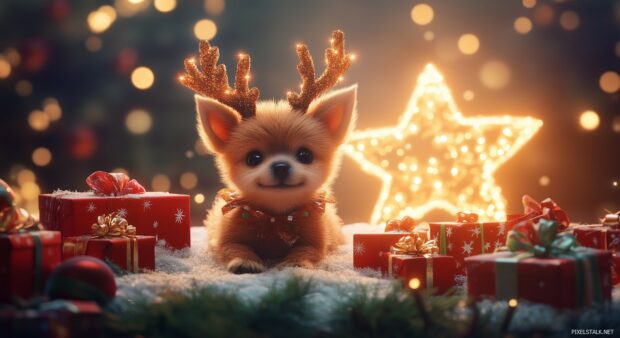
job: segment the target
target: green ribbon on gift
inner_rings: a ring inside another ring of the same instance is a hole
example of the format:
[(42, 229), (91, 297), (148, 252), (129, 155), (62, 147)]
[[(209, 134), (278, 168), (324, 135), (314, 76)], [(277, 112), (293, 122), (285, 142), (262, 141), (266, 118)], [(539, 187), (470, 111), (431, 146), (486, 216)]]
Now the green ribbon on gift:
[(533, 242), (527, 235), (519, 231), (522, 227), (532, 226), (526, 223), (516, 226), (508, 235), (507, 246), (499, 251), (508, 250), (515, 254), (510, 257), (496, 258), (495, 275), (496, 297), (500, 299), (518, 298), (518, 276), (517, 265), (520, 260), (531, 257), (544, 258), (561, 258), (575, 260), (576, 301), (578, 306), (589, 305), (603, 302), (603, 297), (598, 268), (597, 258), (591, 249), (578, 246), (575, 237), (569, 233), (559, 233), (559, 224), (555, 221), (541, 219), (538, 223), (538, 228), (531, 227), (537, 234), (537, 241)]
[(33, 240), (34, 244), (33, 257), (34, 255), (33, 274), (33, 294), (36, 295), (41, 294), (43, 287), (43, 283), (42, 270), (43, 262), (42, 243), (39, 234), (34, 232), (29, 233)]

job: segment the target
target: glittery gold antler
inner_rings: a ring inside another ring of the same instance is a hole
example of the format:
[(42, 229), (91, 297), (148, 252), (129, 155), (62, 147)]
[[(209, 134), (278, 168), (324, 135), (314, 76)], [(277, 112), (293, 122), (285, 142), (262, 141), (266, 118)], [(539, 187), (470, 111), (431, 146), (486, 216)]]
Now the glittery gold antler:
[(228, 78), (225, 65), (217, 63), (219, 58), (219, 48), (210, 46), (208, 41), (200, 41), (199, 50), (199, 61), (201, 70), (198, 69), (195, 59), (191, 58), (186, 59), (184, 63), (186, 71), (186, 74), (179, 76), (180, 83), (199, 94), (216, 100), (234, 109), (244, 118), (249, 118), (255, 115), (256, 109), (256, 102), (259, 96), (259, 90), (256, 88), (249, 88), (249, 72), (251, 64), (250, 56), (246, 54), (240, 54), (236, 72), (235, 85), (234, 89), (229, 86), (228, 82)]
[(321, 76), (317, 80), (315, 77), (315, 71), (312, 58), (306, 45), (302, 44), (297, 45), (297, 52), (300, 62), (297, 67), (299, 73), (303, 80), (300, 93), (288, 92), (288, 101), (293, 108), (303, 112), (305, 112), (313, 100), (328, 90), (336, 84), (349, 67), (354, 57), (353, 55), (345, 53), (344, 44), (344, 32), (337, 30), (332, 33), (331, 48), (327, 48), (325, 52), (326, 64), (326, 68)]

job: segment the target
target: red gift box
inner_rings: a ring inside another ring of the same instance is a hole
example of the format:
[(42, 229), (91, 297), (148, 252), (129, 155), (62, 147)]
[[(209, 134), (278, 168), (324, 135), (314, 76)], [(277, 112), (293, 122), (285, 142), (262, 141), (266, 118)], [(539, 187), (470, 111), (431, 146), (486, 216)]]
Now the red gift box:
[(42, 292), (45, 282), (52, 271), (61, 262), (61, 234), (56, 231), (30, 231), (16, 233), (0, 234), (0, 303), (12, 302), (14, 295), (23, 299), (27, 299)]
[(39, 304), (32, 308), (22, 309), (11, 308), (0, 311), (0, 332), (11, 338), (34, 337), (65, 338), (74, 338), (84, 337), (95, 338), (103, 336), (103, 316), (101, 308), (94, 302), (82, 301), (58, 300)]
[(500, 252), (469, 257), (465, 259), (468, 279), (467, 287), (469, 296), (480, 297), (489, 297), (506, 300), (513, 298), (548, 304), (558, 308), (573, 308), (611, 300), (610, 261), (611, 252), (586, 248), (581, 248), (582, 253), (588, 256), (584, 261), (571, 258), (538, 258), (534, 257), (519, 259), (518, 253), (508, 252)]
[(190, 246), (190, 200), (188, 195), (152, 192), (115, 196), (101, 196), (94, 193), (57, 192), (53, 194), (43, 194), (39, 196), (40, 220), (48, 229), (61, 231), (63, 238), (91, 234), (91, 224), (96, 223), (98, 215), (117, 212), (135, 226), (137, 235), (155, 236), (157, 240), (164, 240), (169, 247), (176, 249), (181, 249)]
[(613, 227), (600, 224), (596, 224), (592, 225), (583, 225), (577, 226), (573, 229), (573, 233), (578, 242), (583, 246), (605, 250), (620, 251), (620, 228)]
[(406, 235), (406, 233), (393, 233), (353, 234), (353, 266), (356, 268), (368, 268), (380, 271), (384, 263), (384, 255), (390, 252), (390, 247), (396, 243), (402, 237)]
[(155, 237), (151, 236), (139, 236), (98, 238), (91, 236), (79, 236), (75, 237), (65, 237), (62, 248), (64, 260), (75, 256), (86, 255), (95, 257), (112, 263), (124, 270), (132, 272), (138, 272), (155, 269)]
[(613, 285), (620, 284), (620, 252), (616, 252), (612, 254), (612, 283)]
[(465, 271), (464, 262), (465, 258), (470, 256), (492, 252), (496, 249), (505, 245), (507, 233), (515, 223), (516, 220), (502, 222), (446, 222), (442, 223), (432, 222), (429, 223), (430, 233), (431, 238), (436, 239), (439, 245), (439, 254), (455, 257), (456, 263), (457, 274), (464, 275)]
[(439, 294), (444, 293), (455, 285), (456, 269), (456, 263), (453, 257), (441, 255), (419, 255), (397, 254), (385, 253), (383, 259), (382, 272), (384, 275), (393, 276), (403, 281), (404, 286), (414, 277), (421, 281), (420, 288), (425, 289), (435, 289)]

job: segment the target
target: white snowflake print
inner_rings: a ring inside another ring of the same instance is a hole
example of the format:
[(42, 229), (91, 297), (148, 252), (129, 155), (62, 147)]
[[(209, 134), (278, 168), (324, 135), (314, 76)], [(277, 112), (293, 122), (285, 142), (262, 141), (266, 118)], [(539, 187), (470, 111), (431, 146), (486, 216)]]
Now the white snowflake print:
[(506, 224), (504, 223), (499, 223), (498, 231), (498, 235), (500, 236), (505, 234), (506, 230)]
[(593, 236), (592, 241), (595, 246), (598, 246), (599, 243), (598, 238), (594, 237)]
[(488, 252), (490, 249), (491, 244), (489, 242), (485, 242), (484, 246), (485, 252)]
[(450, 241), (447, 245), (447, 251), (452, 251), (453, 247), (453, 243), (451, 242)]
[(182, 223), (185, 216), (183, 210), (178, 208), (174, 216), (175, 218), (175, 223)]
[(496, 240), (494, 244), (494, 249), (495, 249), (499, 248), (503, 246), (503, 243), (501, 241), (497, 240)]
[(470, 256), (473, 250), (473, 241), (467, 242), (464, 241), (463, 243), (463, 247), (462, 248), (463, 254), (468, 254), (466, 255)]
[(366, 251), (364, 243), (354, 243), (353, 250), (354, 255), (356, 256), (363, 255)]
[(612, 240), (608, 243), (608, 247), (612, 247), (613, 248), (617, 246), (620, 242), (620, 238), (615, 235), (616, 234), (611, 234), (610, 239)]
[(158, 221), (154, 221), (152, 226), (154, 227), (152, 228), (158, 228), (159, 226), (159, 222)]
[(447, 237), (451, 237), (452, 233), (452, 227), (447, 227), (446, 231), (446, 235)]
[(124, 218), (126, 217), (128, 213), (127, 209), (123, 208), (122, 208), (117, 211), (117, 216), (120, 217)]
[(143, 210), (146, 211), (151, 209), (152, 203), (151, 201), (147, 200), (143, 202)]
[(392, 266), (392, 272), (393, 274), (397, 274), (398, 273), (400, 269), (400, 265), (396, 263), (395, 262)]
[(96, 205), (92, 202), (90, 202), (87, 206), (87, 211), (88, 213), (92, 213), (96, 211)]
[(477, 239), (478, 238), (480, 234), (480, 227), (473, 227), (475, 228), (468, 230), (472, 233), (472, 237), (474, 237), (474, 235)]

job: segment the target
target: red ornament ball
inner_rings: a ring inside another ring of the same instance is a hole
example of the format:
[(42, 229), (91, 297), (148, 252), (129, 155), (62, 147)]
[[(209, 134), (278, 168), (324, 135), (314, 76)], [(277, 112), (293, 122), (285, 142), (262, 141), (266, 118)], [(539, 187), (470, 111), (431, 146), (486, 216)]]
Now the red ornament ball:
[(0, 211), (1, 211), (6, 208), (8, 208), (14, 206), (15, 197), (14, 193), (12, 189), (6, 182), (1, 179), (0, 180)]
[(89, 256), (78, 256), (69, 259), (60, 264), (52, 273), (47, 282), (45, 292), (52, 299), (84, 300), (96, 302), (103, 307), (115, 297), (116, 289), (116, 282), (112, 271), (105, 262), (97, 258)]

